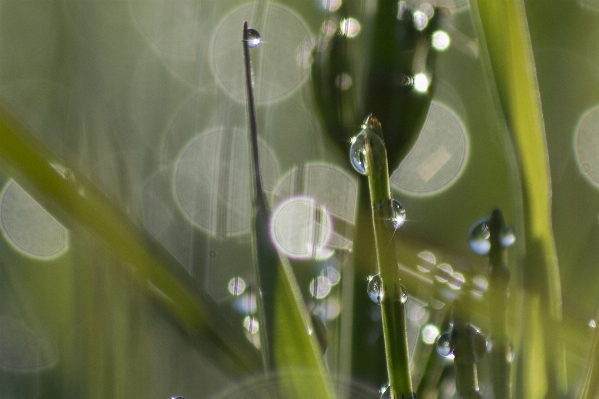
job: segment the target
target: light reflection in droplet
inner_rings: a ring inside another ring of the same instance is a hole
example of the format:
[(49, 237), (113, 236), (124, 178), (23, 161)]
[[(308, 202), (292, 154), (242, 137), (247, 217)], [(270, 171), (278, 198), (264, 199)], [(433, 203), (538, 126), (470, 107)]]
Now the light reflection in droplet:
[(321, 275), (315, 278), (310, 281), (309, 289), (312, 296), (317, 299), (322, 299), (326, 297), (331, 291), (331, 285), (329, 281), (326, 277)]
[(422, 93), (426, 93), (430, 85), (430, 81), (428, 77), (425, 73), (419, 73), (414, 76), (414, 86), (415, 90)]
[(246, 284), (244, 279), (238, 276), (232, 278), (229, 282), (228, 287), (230, 294), (236, 296), (243, 294), (246, 288)]
[(594, 329), (595, 327), (596, 329), (597, 324), (596, 326), (596, 321), (593, 319), (591, 319), (588, 324), (589, 326), (590, 327)]
[(259, 324), (258, 319), (254, 316), (249, 315), (245, 317), (243, 321), (243, 325), (248, 332), (252, 334), (258, 333), (259, 329)]
[(435, 277), (436, 280), (441, 283), (447, 283), (452, 275), (453, 274), (453, 270), (452, 266), (446, 263), (442, 263), (438, 265), (437, 266), (437, 271)]
[(434, 254), (432, 252), (428, 251), (423, 251), (418, 254), (418, 257), (424, 261), (425, 262), (421, 262), (417, 265), (417, 269), (421, 272), (425, 273), (429, 273), (434, 265), (436, 264), (436, 258)]
[(432, 45), (436, 50), (443, 51), (449, 48), (451, 41), (450, 37), (447, 32), (440, 30), (433, 32), (432, 39)]
[(454, 272), (448, 282), (449, 287), (454, 290), (459, 290), (465, 282), (465, 278), (463, 274), (458, 272)]
[(341, 33), (349, 38), (353, 38), (357, 36), (361, 30), (361, 26), (358, 20), (354, 18), (345, 18), (340, 23), (340, 27)]
[(428, 24), (429, 20), (428, 16), (422, 11), (418, 10), (413, 13), (413, 20), (414, 26), (417, 30), (421, 31), (425, 29)]
[(252, 28), (248, 28), (247, 31), (247, 39), (248, 47), (253, 48), (259, 47), (262, 42), (262, 40), (261, 36), (257, 30)]
[(332, 235), (332, 219), (326, 207), (319, 205), (314, 198), (303, 196), (295, 196), (281, 202), (274, 210), (272, 214), (270, 229), (271, 238), (276, 246), (282, 253), (291, 258), (302, 259), (323, 259), (332, 255), (332, 251), (326, 247)]
[(434, 344), (436, 340), (440, 333), (439, 329), (436, 325), (432, 324), (426, 324), (422, 329), (422, 340), (425, 344), (430, 345)]

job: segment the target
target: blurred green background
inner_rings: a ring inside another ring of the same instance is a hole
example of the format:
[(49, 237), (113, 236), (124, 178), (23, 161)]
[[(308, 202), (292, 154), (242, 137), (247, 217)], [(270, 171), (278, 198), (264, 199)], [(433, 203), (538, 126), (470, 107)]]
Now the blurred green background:
[[(0, 166), (0, 398), (138, 397), (163, 399), (176, 394), (192, 398), (232, 397), (239, 381), (259, 372), (251, 316), (254, 312), (251, 268), (249, 171), (241, 45), (241, 21), (246, 20), (262, 33), (263, 44), (252, 52), (264, 183), (274, 209), (273, 237), (282, 252), (291, 257), (311, 310), (325, 320), (330, 332), (327, 363), (333, 372), (344, 374), (348, 341), (343, 334), (349, 318), (376, 319), (376, 315), (344, 314), (343, 267), (351, 256), (359, 179), (344, 154), (335, 149), (320, 125), (309, 81), (313, 50), (336, 3), (311, 0), (281, 1), (177, 0), (1, 0), (0, 13), (0, 100), (9, 117), (19, 120), (18, 134), (67, 185), (55, 190), (81, 194), (81, 201), (71, 205), (23, 171), (26, 165), (4, 157)], [(450, 47), (439, 55), (433, 104), (418, 143), (391, 179), (393, 195), (404, 204), (409, 219), (397, 234), (398, 252), (412, 299), (410, 346), (424, 345), (419, 331), (429, 320), (432, 277), (421, 267), (427, 263), (452, 265), (447, 285), (435, 288), (442, 302), (456, 296), (461, 275), (469, 279), (486, 274), (486, 259), (470, 253), (465, 239), (470, 226), (499, 205), (518, 236), (522, 226), (520, 182), (510, 136), (499, 113), (487, 61), (466, 0), (439, 0), (431, 2), (451, 9)], [(553, 223), (560, 265), (570, 383), (576, 393), (590, 343), (599, 296), (599, 219), (599, 0), (528, 1), (526, 5), (545, 120), (553, 185)], [(164, 281), (123, 255), (130, 244), (127, 237), (160, 260), (160, 264), (175, 281), (169, 288), (189, 292), (206, 310), (200, 327), (184, 323), (197, 314), (178, 311), (179, 299), (159, 286)], [(522, 245), (519, 240), (509, 253), (513, 280), (512, 328), (518, 335)], [(376, 1), (354, 0), (352, 17), (362, 25), (354, 40), (364, 40)], [(128, 227), (131, 235), (111, 236), (101, 223), (116, 219)], [(375, 388), (354, 382), (353, 393), (368, 395)], [(361, 76), (346, 76), (339, 84), (361, 86)], [(358, 70), (367, 54), (351, 54)], [(100, 212), (94, 222), (82, 215)], [(412, 0), (408, 4), (419, 8), (424, 1)], [(117, 218), (101, 218), (105, 209)]]

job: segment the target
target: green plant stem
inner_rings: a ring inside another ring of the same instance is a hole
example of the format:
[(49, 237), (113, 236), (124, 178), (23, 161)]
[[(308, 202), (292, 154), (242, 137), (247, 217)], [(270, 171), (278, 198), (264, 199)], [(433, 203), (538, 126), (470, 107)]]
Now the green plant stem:
[(400, 284), (398, 265), (393, 242), (394, 230), (389, 228), (385, 225), (385, 219), (389, 217), (388, 206), (391, 198), (387, 160), (385, 148), (381, 138), (376, 134), (381, 131), (380, 123), (371, 115), (364, 124), (365, 142), (365, 164), (370, 192), (372, 214), (378, 270), (383, 282), (382, 319), (388, 376), (393, 398), (413, 398), (413, 392), (409, 366), (405, 305), (401, 298), (406, 294)]
[(482, 398), (479, 393), (476, 359), (474, 344), (473, 328), (470, 323), (470, 306), (467, 293), (463, 292), (458, 299), (454, 302), (452, 340), (454, 347), (455, 358), (454, 363), (456, 375), (456, 389), (461, 398), (468, 399)]
[(502, 231), (505, 227), (502, 212), (498, 209), (494, 209), (489, 220), (491, 247), (489, 254), (489, 289), (487, 295), (487, 300), (489, 308), (492, 348), (490, 354), (491, 369), (494, 397), (508, 399), (512, 398), (511, 387), (511, 345), (508, 337), (507, 324), (507, 303), (509, 290), (510, 272), (507, 266), (507, 250), (501, 243)]

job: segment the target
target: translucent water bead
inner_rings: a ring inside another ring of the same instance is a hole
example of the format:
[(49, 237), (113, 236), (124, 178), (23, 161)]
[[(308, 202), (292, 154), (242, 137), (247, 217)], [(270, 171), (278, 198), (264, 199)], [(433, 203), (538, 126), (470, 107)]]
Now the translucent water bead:
[(356, 136), (351, 141), (350, 153), (349, 154), (352, 167), (359, 173), (363, 175), (367, 175), (371, 172), (367, 170), (366, 161), (366, 140), (370, 140), (370, 151), (371, 149), (373, 163), (380, 165), (384, 165), (386, 158), (386, 153), (384, 144), (381, 138), (369, 125), (365, 125), (364, 129)]
[[(471, 250), (478, 255), (486, 255), (489, 253), (491, 246), (490, 236), (491, 237), (488, 219), (483, 219), (474, 224), (470, 230), (468, 236), (468, 243)], [(500, 243), (504, 247), (508, 247), (514, 244), (516, 238), (512, 227), (506, 226), (501, 229)]]
[(391, 390), (389, 385), (386, 385), (379, 390), (380, 394), (381, 394), (380, 399), (391, 399)]
[(384, 221), (387, 228), (395, 230), (399, 229), (404, 223), (406, 219), (406, 212), (404, 207), (399, 201), (395, 199), (390, 199), (388, 206), (388, 217)]
[(437, 352), (440, 356), (447, 357), (451, 356), (453, 353), (453, 346), (451, 340), (451, 332), (447, 332), (440, 335), (437, 339), (435, 348)]
[(383, 281), (379, 274), (373, 276), (369, 276), (368, 279), (367, 292), (371, 300), (375, 303), (380, 305), (382, 303), (384, 296)]
[(398, 300), (402, 303), (404, 304), (406, 303), (408, 299), (408, 295), (407, 290), (404, 286), (400, 284), (399, 287), (399, 296)]
[(248, 28), (247, 31), (247, 39), (248, 47), (252, 48), (256, 48), (257, 47), (261, 44), (262, 40), (260, 34), (257, 30), (252, 28)]

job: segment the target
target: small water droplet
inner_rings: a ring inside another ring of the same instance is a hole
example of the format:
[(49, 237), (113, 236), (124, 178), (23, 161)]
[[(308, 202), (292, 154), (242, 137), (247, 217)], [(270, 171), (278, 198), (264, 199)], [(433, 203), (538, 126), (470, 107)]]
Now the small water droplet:
[(440, 335), (437, 339), (436, 346), (435, 348), (438, 354), (444, 357), (450, 357), (453, 353), (453, 349), (451, 341), (451, 332), (447, 332)]
[(363, 175), (367, 175), (366, 166), (366, 162), (365, 158), (366, 154), (366, 149), (365, 144), (366, 136), (364, 132), (360, 132), (356, 137), (352, 139), (352, 143), (350, 149), (350, 160), (353, 168), (359, 173)]
[(377, 274), (368, 278), (367, 292), (371, 300), (375, 303), (380, 305), (382, 302), (384, 297), (383, 282), (381, 277)]
[(388, 384), (382, 387), (381, 387), (379, 391), (381, 395), (380, 399), (391, 399), (391, 390), (389, 385)]
[(595, 327), (596, 329), (597, 324), (596, 326), (596, 321), (592, 319), (591, 319), (588, 324), (589, 326), (590, 327), (594, 329)]
[(181, 396), (171, 396), (171, 398), (169, 399), (185, 399), (185, 397)]
[(237, 296), (242, 295), (246, 288), (246, 283), (245, 283), (244, 279), (238, 276), (235, 276), (229, 281), (228, 288), (231, 295)]
[(406, 212), (404, 207), (399, 201), (395, 199), (391, 199), (388, 204), (388, 208), (387, 210), (388, 214), (384, 221), (385, 226), (390, 229), (396, 230), (403, 225), (406, 219)]
[(247, 39), (248, 47), (252, 48), (256, 48), (257, 47), (261, 44), (262, 40), (260, 34), (256, 29), (252, 28), (248, 28), (247, 31)]
[(249, 315), (251, 316), (246, 316), (243, 321), (243, 324), (246, 329), (249, 333), (254, 334), (258, 332), (259, 330), (259, 323), (257, 318), (253, 316)]
[(432, 324), (428, 324), (423, 327), (422, 332), (422, 340), (425, 344), (430, 345), (434, 343), (439, 335), (440, 332), (439, 329), (436, 325)]
[(503, 247), (508, 247), (514, 244), (516, 239), (513, 228), (508, 226), (504, 226), (501, 231), (501, 233), (500, 242)]
[(407, 302), (408, 298), (408, 293), (406, 288), (404, 285), (400, 284), (399, 287), (399, 301), (404, 304)]
[(425, 12), (418, 10), (413, 13), (413, 20), (414, 26), (417, 30), (422, 31), (428, 25), (429, 19)]
[(471, 250), (475, 253), (479, 255), (485, 255), (489, 253), (491, 245), (490, 238), (490, 230), (487, 218), (474, 224), (470, 230), (468, 236), (468, 243)]

